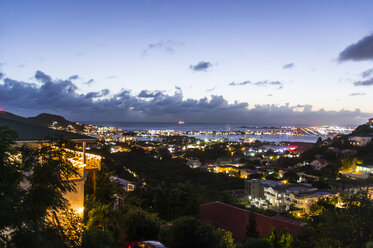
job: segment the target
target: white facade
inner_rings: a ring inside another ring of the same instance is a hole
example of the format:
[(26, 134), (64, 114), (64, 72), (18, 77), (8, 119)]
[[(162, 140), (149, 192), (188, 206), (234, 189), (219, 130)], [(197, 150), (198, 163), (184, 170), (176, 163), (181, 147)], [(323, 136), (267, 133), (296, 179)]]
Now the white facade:
[(357, 135), (355, 136), (351, 136), (349, 137), (349, 141), (351, 145), (363, 147), (370, 143), (372, 141), (373, 137), (373, 136)]
[(309, 164), (316, 170), (320, 170), (324, 167), (327, 166), (327, 162), (324, 160), (323, 160), (318, 159), (313, 161)]

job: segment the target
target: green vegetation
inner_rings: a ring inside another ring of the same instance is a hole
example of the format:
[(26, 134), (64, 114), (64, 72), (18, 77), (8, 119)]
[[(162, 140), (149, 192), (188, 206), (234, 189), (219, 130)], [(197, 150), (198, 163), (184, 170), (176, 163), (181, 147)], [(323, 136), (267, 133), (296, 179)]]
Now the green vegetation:
[(338, 208), (329, 201), (321, 201), (313, 209), (313, 211), (318, 211), (319, 215), (314, 217), (311, 222), (307, 225), (305, 235), (300, 240), (298, 246), (301, 247), (345, 247), (349, 248), (356, 247), (364, 247), (368, 242), (373, 240), (373, 228), (372, 224), (373, 214), (373, 208), (372, 201), (368, 199), (366, 193), (362, 192), (358, 194), (344, 199), (345, 204), (343, 208)]
[[(259, 239), (253, 214), (249, 218), (249, 226), (246, 231), (248, 237), (244, 243), (235, 245), (231, 234), (212, 225), (198, 220), (199, 204), (217, 200), (239, 206), (239, 201), (222, 191), (243, 188), (243, 179), (234, 178), (197, 169), (190, 169), (183, 159), (175, 158), (165, 149), (149, 152), (132, 145), (130, 152), (110, 153), (108, 147), (92, 151), (104, 157), (101, 171), (96, 174), (97, 184), (96, 195), (93, 194), (92, 177), (90, 172), (85, 185), (86, 198), (84, 220), (79, 219), (70, 209), (67, 202), (63, 197), (64, 193), (75, 190), (73, 185), (64, 180), (78, 172), (67, 160), (71, 155), (63, 149), (55, 149), (50, 146), (43, 146), (38, 150), (15, 146), (16, 133), (0, 126), (0, 247), (81, 247), (85, 248), (124, 247), (127, 242), (137, 240), (161, 240), (168, 248), (195, 247), (241, 248), (256, 247), (289, 248), (294, 247), (365, 247), (373, 240), (373, 228), (371, 224), (373, 217), (373, 202), (362, 193), (345, 199), (343, 208), (336, 208), (336, 199), (324, 199), (311, 207), (311, 217), (302, 237), (298, 238), (292, 237), (287, 230), (279, 234), (274, 230), (264, 239)], [(351, 157), (340, 156), (318, 141), (311, 150), (302, 155), (300, 159), (311, 158), (318, 154), (333, 161), (320, 172), (321, 180), (314, 185), (320, 188), (333, 188), (349, 183), (365, 183), (372, 179), (363, 181), (344, 178), (336, 181), (339, 169), (348, 170), (361, 160), (368, 161), (372, 156), (373, 143), (366, 147), (356, 148), (357, 153)], [(195, 150), (193, 157), (208, 161), (229, 156), (230, 152), (239, 153), (242, 147), (233, 145), (229, 151), (226, 145), (214, 145), (205, 150)], [(135, 183), (136, 189), (132, 192), (125, 192), (122, 187), (109, 179), (114, 174)], [(284, 174), (284, 179), (294, 183), (298, 180), (297, 174), (291, 171)], [(52, 141), (58, 147), (72, 147), (69, 142), (61, 140)], [(241, 160), (246, 164), (246, 168), (252, 168), (258, 161)], [(254, 209), (258, 212), (275, 215), (274, 211)], [(184, 144), (185, 139), (176, 139), (171, 142)], [(337, 140), (333, 144), (342, 144), (340, 148), (349, 146)], [(274, 173), (267, 177), (278, 178), (278, 174)], [(300, 161), (294, 158), (291, 163)], [(313, 170), (307, 167), (303, 170)]]
[(68, 161), (69, 154), (61, 149), (54, 149), (50, 146), (43, 146), (37, 151), (24, 147), (16, 147), (14, 141), (16, 138), (16, 134), (8, 129), (0, 126), (0, 193), (1, 197), (0, 206), (0, 247), (76, 247), (80, 245), (81, 239), (80, 240), (82, 230), (79, 226), (80, 221), (73, 212), (68, 211), (68, 203), (63, 197), (64, 193), (74, 190), (74, 186), (64, 179), (77, 173), (76, 169)]
[(230, 234), (220, 229), (215, 229), (211, 224), (204, 223), (197, 219), (193, 217), (182, 217), (177, 219), (169, 225), (164, 227), (161, 234), (161, 239), (167, 247), (178, 248), (188, 248), (192, 247), (201, 248), (213, 248), (220, 247), (229, 248), (234, 247), (233, 240)]

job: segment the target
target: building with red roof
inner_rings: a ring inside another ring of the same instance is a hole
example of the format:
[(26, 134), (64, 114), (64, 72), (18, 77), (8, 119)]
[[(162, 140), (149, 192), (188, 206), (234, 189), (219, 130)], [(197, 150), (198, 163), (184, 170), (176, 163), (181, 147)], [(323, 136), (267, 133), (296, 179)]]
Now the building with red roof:
[[(200, 205), (200, 214), (199, 216), (202, 221), (208, 221), (218, 226), (223, 229), (231, 232), (236, 242), (243, 242), (246, 238), (246, 229), (249, 224), (250, 212), (244, 209), (220, 202), (212, 202), (210, 203)], [(302, 228), (307, 224), (302, 222), (279, 216), (271, 217), (255, 213), (254, 213), (257, 226), (256, 229), (260, 238), (266, 237), (272, 230), (274, 228), (280, 233), (287, 228), (292, 235), (296, 236), (302, 233)]]

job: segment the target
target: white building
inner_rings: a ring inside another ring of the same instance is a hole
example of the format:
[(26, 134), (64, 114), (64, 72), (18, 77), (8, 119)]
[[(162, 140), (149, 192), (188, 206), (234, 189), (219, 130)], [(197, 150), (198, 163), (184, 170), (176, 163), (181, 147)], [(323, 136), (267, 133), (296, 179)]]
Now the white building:
[(286, 194), (285, 198), (285, 202), (286, 208), (288, 211), (292, 206), (299, 209), (304, 213), (309, 214), (310, 210), (310, 207), (322, 198), (331, 197), (335, 196), (336, 195), (332, 193), (327, 191), (309, 191), (311, 192), (295, 193)]
[(373, 174), (373, 165), (356, 165), (355, 168), (356, 172), (363, 174), (364, 174), (368, 175)]
[(286, 208), (287, 206), (287, 198), (289, 194), (294, 193), (292, 194), (297, 194), (305, 192), (313, 192), (317, 190), (317, 188), (313, 188), (307, 184), (295, 184), (293, 185), (282, 185), (275, 187), (270, 187), (272, 186), (266, 187), (264, 189), (264, 195), (266, 199), (270, 204), (272, 207), (279, 208)]
[(371, 142), (373, 138), (373, 134), (361, 134), (357, 135), (354, 135), (349, 137), (349, 141), (351, 145), (363, 147), (370, 143)]
[(309, 164), (314, 168), (312, 169), (319, 170), (320, 170), (329, 164), (328, 163), (325, 159), (317, 159), (313, 161)]

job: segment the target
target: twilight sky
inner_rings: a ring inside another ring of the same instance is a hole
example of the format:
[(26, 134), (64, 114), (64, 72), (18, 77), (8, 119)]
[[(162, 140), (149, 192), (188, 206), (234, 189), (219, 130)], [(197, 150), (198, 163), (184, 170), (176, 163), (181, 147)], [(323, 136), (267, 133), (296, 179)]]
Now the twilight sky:
[(284, 1), (272, 0), (187, 0), (183, 1), (151, 0), (66, 0), (62, 1), (22, 0), (0, 0), (0, 108), (23, 115), (32, 115), (44, 112), (60, 114), (75, 120), (166, 121), (176, 121), (180, 119), (192, 122), (232, 122), (266, 124), (360, 124), (373, 115), (373, 0), (316, 0), (310, 1), (288, 0)]

